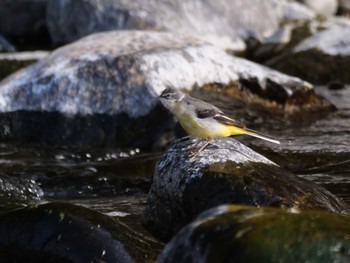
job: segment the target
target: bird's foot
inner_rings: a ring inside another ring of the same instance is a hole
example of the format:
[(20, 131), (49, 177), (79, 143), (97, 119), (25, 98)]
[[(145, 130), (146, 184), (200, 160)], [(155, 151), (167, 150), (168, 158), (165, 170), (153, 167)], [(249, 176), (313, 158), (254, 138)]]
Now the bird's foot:
[(196, 146), (201, 142), (203, 141), (201, 141), (197, 142), (192, 148), (189, 154), (189, 157), (192, 159), (199, 155), (208, 145), (210, 142), (210, 140), (207, 140), (203, 146), (202, 146), (198, 149), (193, 149), (195, 145)]

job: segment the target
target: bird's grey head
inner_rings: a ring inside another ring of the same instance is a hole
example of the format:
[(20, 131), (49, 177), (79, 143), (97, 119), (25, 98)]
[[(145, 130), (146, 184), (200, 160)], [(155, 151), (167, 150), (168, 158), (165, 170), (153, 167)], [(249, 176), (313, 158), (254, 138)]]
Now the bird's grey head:
[(173, 110), (177, 102), (181, 101), (185, 96), (185, 94), (180, 91), (170, 87), (167, 87), (161, 94), (159, 97), (159, 98), (163, 105), (171, 111)]

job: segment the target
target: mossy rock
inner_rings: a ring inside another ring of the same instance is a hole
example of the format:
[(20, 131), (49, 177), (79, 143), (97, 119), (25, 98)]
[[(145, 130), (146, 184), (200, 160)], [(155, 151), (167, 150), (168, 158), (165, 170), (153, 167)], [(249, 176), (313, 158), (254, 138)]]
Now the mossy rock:
[(293, 211), (285, 211), (273, 208), (255, 208), (226, 205), (205, 212), (173, 238), (171, 242), (167, 245), (156, 263), (186, 262), (191, 263), (233, 262), (237, 263), (256, 262), (266, 263), (281, 262), (287, 263), (304, 262), (316, 263), (349, 262), (350, 254), (350, 217), (316, 211), (301, 212)]

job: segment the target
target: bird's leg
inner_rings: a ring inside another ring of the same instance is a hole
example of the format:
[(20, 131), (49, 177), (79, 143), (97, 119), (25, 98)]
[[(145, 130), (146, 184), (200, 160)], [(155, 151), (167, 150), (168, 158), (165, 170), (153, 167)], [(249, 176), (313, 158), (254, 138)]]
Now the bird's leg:
[(176, 140), (176, 141), (181, 142), (189, 139), (191, 136), (184, 136), (186, 137), (182, 137)]
[[(195, 157), (199, 154), (207, 147), (210, 142), (210, 139), (207, 139), (204, 145), (202, 146), (195, 152), (190, 153), (190, 155), (191, 159)], [(198, 141), (195, 145), (196, 146), (202, 141)]]

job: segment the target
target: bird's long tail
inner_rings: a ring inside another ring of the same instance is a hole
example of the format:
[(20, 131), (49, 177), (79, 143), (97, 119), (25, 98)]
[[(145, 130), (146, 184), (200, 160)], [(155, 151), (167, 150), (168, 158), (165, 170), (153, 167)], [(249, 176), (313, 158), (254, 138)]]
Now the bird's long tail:
[(245, 134), (268, 141), (273, 143), (280, 144), (280, 141), (279, 141), (272, 137), (261, 133), (251, 129), (245, 128), (244, 127)]

